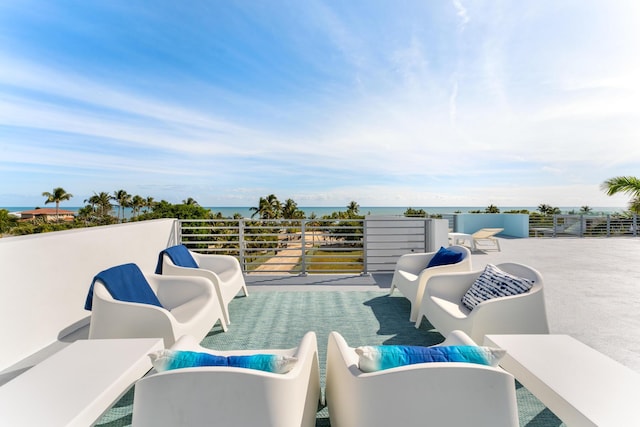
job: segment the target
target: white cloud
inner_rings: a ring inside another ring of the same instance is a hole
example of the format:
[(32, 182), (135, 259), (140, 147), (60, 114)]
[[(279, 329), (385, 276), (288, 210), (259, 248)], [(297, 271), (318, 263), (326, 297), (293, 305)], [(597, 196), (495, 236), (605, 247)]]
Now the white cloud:
[(453, 5), (460, 20), (459, 26), (460, 30), (460, 31), (464, 31), (465, 27), (469, 23), (470, 19), (468, 12), (466, 9), (459, 0), (453, 0)]
[[(296, 68), (286, 69), (266, 52), (252, 52), (254, 35), (244, 34), (240, 44), (229, 38), (229, 49), (242, 55), (242, 62), (227, 64), (239, 73), (218, 79), (219, 64), (212, 60), (206, 70), (179, 69), (186, 79), (174, 82), (142, 71), (134, 77), (138, 84), (113, 76), (126, 74), (125, 67), (95, 75), (64, 68), (65, 61), (27, 59), (18, 52), (0, 54), (0, 127), (3, 151), (1, 179), (11, 172), (46, 170), (48, 181), (78, 174), (88, 178), (77, 184), (101, 191), (106, 186), (135, 186), (169, 194), (178, 190), (234, 200), (252, 200), (267, 193), (287, 193), (300, 202), (342, 205), (345, 199), (367, 204), (433, 205), (454, 204), (470, 205), (547, 203), (565, 205), (559, 198), (592, 205), (604, 203), (596, 185), (609, 176), (638, 173), (640, 150), (636, 149), (640, 129), (638, 44), (619, 35), (638, 35), (626, 17), (621, 30), (615, 26), (621, 15), (617, 5), (609, 17), (599, 17), (600, 3), (587, 2), (585, 16), (600, 40), (594, 49), (579, 37), (584, 29), (568, 18), (571, 7), (543, 2), (521, 8), (519, 3), (489, 3), (469, 9), (459, 0), (452, 0), (458, 26), (453, 28), (451, 6), (445, 3), (446, 17), (429, 14), (441, 7), (423, 3), (410, 10), (418, 16), (385, 16), (368, 5), (330, 5), (318, 1), (278, 15), (278, 23), (292, 22), (280, 32), (274, 24), (255, 33), (268, 38), (281, 56), (292, 55)], [(251, 66), (289, 82), (276, 90), (245, 75), (245, 59), (251, 57)], [(20, 179), (22, 191), (39, 193), (55, 185), (47, 181), (30, 186)], [(201, 58), (181, 56), (192, 68)]]

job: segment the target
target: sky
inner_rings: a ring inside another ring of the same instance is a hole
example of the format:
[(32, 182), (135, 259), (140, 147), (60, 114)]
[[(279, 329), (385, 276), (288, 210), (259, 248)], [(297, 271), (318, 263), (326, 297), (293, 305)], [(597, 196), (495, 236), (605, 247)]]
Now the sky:
[(116, 0), (3, 0), (0, 4), (0, 206), (43, 206), (42, 193), (60, 186), (75, 197), (61, 206), (79, 206), (94, 193), (124, 190), (130, 194), (178, 203), (190, 197), (203, 206), (256, 206), (259, 198), (273, 193), (282, 201), (291, 198), (301, 206), (344, 206), (353, 200), (363, 206), (573, 206), (627, 206), (629, 196), (607, 196), (599, 185), (610, 177), (640, 174), (640, 3), (636, 0), (349, 0), (144, 1)]

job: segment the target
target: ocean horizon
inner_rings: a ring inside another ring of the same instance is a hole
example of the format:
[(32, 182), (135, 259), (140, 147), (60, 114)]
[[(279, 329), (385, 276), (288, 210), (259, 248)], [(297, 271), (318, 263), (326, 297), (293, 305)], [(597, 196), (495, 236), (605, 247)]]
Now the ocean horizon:
[[(421, 209), (430, 214), (441, 214), (468, 213), (472, 211), (484, 211), (487, 206), (449, 206), (445, 207), (423, 206), (360, 206), (358, 213), (361, 215), (393, 215), (399, 216), (403, 215), (406, 210), (410, 208), (417, 210)], [(208, 206), (203, 207), (210, 210), (215, 214), (221, 213), (223, 217), (228, 217), (232, 218), (235, 214), (239, 214), (246, 218), (250, 218), (253, 213), (251, 207), (241, 206), (224, 207)], [(335, 212), (348, 210), (346, 206), (312, 206), (310, 207), (299, 207), (299, 209), (305, 212), (306, 218), (313, 214), (317, 217), (321, 217), (326, 215), (330, 215)], [(624, 207), (591, 207), (591, 214), (613, 214), (625, 211)], [(498, 206), (501, 212), (505, 212), (519, 210), (527, 210), (530, 212), (537, 212), (537, 206), (528, 206), (502, 207)], [(5, 209), (12, 213), (35, 209), (37, 207), (0, 207), (0, 209)], [(561, 213), (566, 214), (573, 211), (579, 212), (581, 207), (559, 207)], [(73, 207), (60, 205), (60, 209), (76, 212), (82, 207)], [(131, 208), (125, 208), (125, 218), (130, 217), (131, 212)], [(46, 207), (51, 208), (56, 206), (49, 205), (37, 206), (41, 208)], [(117, 212), (117, 207), (114, 207), (114, 212)]]

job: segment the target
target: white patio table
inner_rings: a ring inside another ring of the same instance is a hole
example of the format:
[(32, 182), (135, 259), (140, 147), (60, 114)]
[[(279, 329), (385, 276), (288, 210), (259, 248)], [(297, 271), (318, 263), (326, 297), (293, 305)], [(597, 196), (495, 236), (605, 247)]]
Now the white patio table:
[(70, 426), (85, 427), (94, 424), (101, 415), (130, 388), (132, 384), (150, 370), (152, 366), (148, 354), (164, 348), (162, 338), (142, 339), (78, 340), (0, 387), (0, 425), (9, 426)]
[(499, 365), (510, 373), (565, 423), (569, 426), (585, 426), (614, 427), (638, 425), (638, 394), (640, 390), (640, 374), (588, 346), (568, 335), (485, 335), (484, 345), (504, 348), (507, 352)]

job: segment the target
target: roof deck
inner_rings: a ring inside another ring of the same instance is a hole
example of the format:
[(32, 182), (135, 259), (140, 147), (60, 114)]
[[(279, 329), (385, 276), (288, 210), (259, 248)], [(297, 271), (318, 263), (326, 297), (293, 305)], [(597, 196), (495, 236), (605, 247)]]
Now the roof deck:
[[(2, 273), (2, 300), (3, 335), (7, 341), (17, 343), (5, 352), (0, 371), (0, 386), (75, 340), (86, 338), (88, 317), (81, 307), (92, 275), (104, 267), (128, 261), (136, 262), (146, 271), (153, 270), (159, 248), (173, 243), (170, 236), (173, 225), (160, 220), (155, 224), (131, 224), (116, 226), (104, 231), (99, 229), (54, 233), (58, 236), (27, 236), (23, 239), (2, 239), (0, 249), (4, 265)], [(551, 333), (569, 335), (628, 367), (640, 373), (640, 242), (640, 238), (522, 238), (518, 239), (500, 238), (501, 251), (473, 251), (472, 256), (473, 269), (482, 269), (487, 263), (517, 262), (529, 265), (541, 272), (545, 282), (545, 296)], [(392, 273), (301, 275), (255, 274), (247, 275), (246, 280), (251, 292), (290, 291), (387, 291), (390, 287)], [(24, 298), (23, 292), (33, 298), (28, 303), (34, 307), (57, 304), (59, 309), (44, 313), (36, 309), (29, 310), (15, 303), (16, 298)], [(43, 295), (34, 295), (30, 289), (23, 290), (27, 284), (43, 290)], [(28, 253), (30, 257), (23, 257), (14, 253)], [(106, 252), (112, 258), (102, 259)], [(13, 277), (11, 271), (22, 271)], [(61, 259), (55, 259), (57, 250)], [(64, 254), (56, 249), (65, 248)], [(21, 286), (8, 286), (20, 282)], [(56, 270), (62, 277), (54, 275)]]

